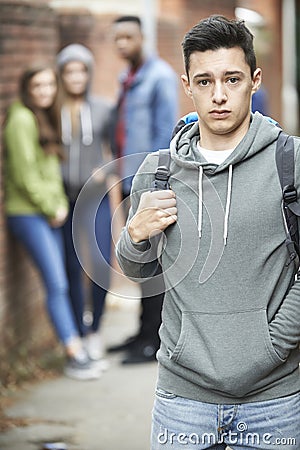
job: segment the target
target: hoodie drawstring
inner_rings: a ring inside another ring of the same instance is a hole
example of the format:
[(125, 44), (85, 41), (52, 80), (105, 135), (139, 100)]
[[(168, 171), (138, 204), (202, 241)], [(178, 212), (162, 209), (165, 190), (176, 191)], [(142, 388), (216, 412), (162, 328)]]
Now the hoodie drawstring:
[(231, 200), (232, 182), (233, 166), (229, 164), (229, 170), (227, 188), (227, 194), (225, 211), (224, 224), (224, 235), (223, 233), (224, 247), (227, 243), (228, 229), (228, 224), (230, 208)]
[(203, 166), (199, 166), (199, 177), (198, 188), (199, 192), (198, 199), (199, 197), (198, 210), (198, 235), (200, 239), (202, 235), (202, 224), (203, 204), (203, 190), (202, 186), (203, 174)]
[[(230, 211), (231, 200), (232, 184), (233, 170), (233, 166), (229, 165), (228, 179), (227, 186), (227, 193), (225, 211), (224, 219), (223, 238), (224, 246), (227, 244), (228, 228), (229, 215)], [(199, 200), (198, 205), (198, 233), (200, 239), (202, 235), (202, 227), (203, 205), (203, 188), (202, 184), (203, 180), (203, 167), (199, 165), (199, 173), (198, 196)]]
[(83, 103), (80, 110), (80, 116), (82, 131), (82, 141), (84, 145), (91, 145), (93, 141), (93, 129), (92, 124), (91, 109), (89, 104), (87, 103)]
[(66, 107), (62, 107), (61, 112), (61, 119), (62, 137), (62, 141), (65, 146), (70, 145), (70, 144), (72, 140), (72, 132), (71, 117)]

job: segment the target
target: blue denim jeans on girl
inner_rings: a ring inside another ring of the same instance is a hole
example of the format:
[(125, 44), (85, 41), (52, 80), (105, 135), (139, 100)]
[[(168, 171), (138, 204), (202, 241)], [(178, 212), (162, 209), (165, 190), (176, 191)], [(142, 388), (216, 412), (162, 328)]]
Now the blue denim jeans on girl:
[(46, 220), (43, 216), (33, 215), (15, 216), (9, 216), (7, 220), (9, 228), (12, 233), (24, 246), (30, 255), (40, 273), (43, 280), (46, 291), (46, 303), (48, 312), (58, 337), (62, 343), (66, 344), (78, 334), (76, 328), (75, 323), (71, 309), (68, 291), (68, 285), (65, 270), (62, 236), (61, 229), (55, 228), (51, 228)]
[(153, 413), (151, 445), (151, 450), (202, 450), (207, 449), (224, 450), (228, 447), (233, 450), (253, 449), (258, 450), (300, 450), (300, 393), (285, 397), (266, 401), (241, 404), (223, 405), (204, 403), (183, 398), (157, 388)]
[[(105, 305), (105, 299), (110, 283), (111, 266), (110, 268), (111, 248), (111, 212), (108, 194), (104, 196), (100, 202), (99, 195), (90, 198), (86, 197), (77, 207), (80, 214), (77, 211), (75, 229), (74, 226), (74, 214), (75, 202), (70, 202), (70, 211), (68, 219), (63, 227), (63, 231), (65, 247), (67, 273), (69, 282), (70, 296), (77, 327), (80, 336), (84, 336), (89, 332), (97, 332), (101, 321), (102, 315)], [(83, 267), (90, 279), (91, 293), (91, 304), (93, 316), (93, 320), (90, 328), (85, 325), (83, 320), (87, 294), (86, 296), (83, 274)], [(83, 263), (84, 257), (84, 253), (89, 262), (86, 267)], [(76, 241), (76, 249), (74, 246), (74, 241)], [(92, 215), (95, 211), (95, 217)]]

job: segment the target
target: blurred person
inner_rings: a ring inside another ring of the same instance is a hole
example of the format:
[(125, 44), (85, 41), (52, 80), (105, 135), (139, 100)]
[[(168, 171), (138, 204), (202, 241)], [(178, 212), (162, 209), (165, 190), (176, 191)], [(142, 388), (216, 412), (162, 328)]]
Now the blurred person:
[[(152, 421), (152, 450), (208, 449), (223, 450), (229, 446), (232, 450), (289, 448), (299, 448), (300, 396), (299, 351), (300, 331), (300, 281), (295, 275), (299, 267), (299, 260), (292, 261), (287, 246), (288, 238), (282, 208), (283, 195), (278, 175), (275, 152), (282, 129), (258, 112), (251, 113), (251, 97), (260, 88), (262, 71), (257, 67), (252, 35), (242, 20), (231, 20), (221, 16), (212, 16), (202, 20), (186, 33), (182, 43), (185, 71), (181, 78), (186, 95), (193, 103), (199, 120), (184, 125), (170, 143), (170, 190), (151, 191), (158, 160), (158, 152), (148, 155), (134, 178), (131, 196), (131, 210), (117, 246), (118, 261), (125, 275), (143, 280), (156, 274), (158, 263), (162, 266), (166, 288), (160, 332), (161, 345), (157, 355), (159, 367)], [(300, 194), (300, 176), (299, 171), (300, 139), (294, 136), (296, 199)], [(296, 215), (299, 211), (299, 201), (290, 198)], [(161, 232), (164, 236), (165, 247), (159, 249)]]
[[(75, 43), (64, 47), (57, 55), (57, 63), (61, 87), (59, 99), (59, 107), (61, 114), (61, 131), (66, 157), (62, 162), (62, 171), (64, 183), (69, 202), (70, 214), (63, 228), (66, 252), (66, 264), (73, 310), (80, 335), (84, 340), (89, 356), (94, 360), (101, 360), (105, 354), (100, 331), (101, 320), (105, 307), (105, 299), (110, 283), (111, 237), (111, 217), (115, 196), (108, 192), (115, 182), (114, 174), (101, 170), (106, 163), (112, 160), (109, 144), (111, 112), (111, 106), (106, 99), (91, 94), (91, 86), (94, 64), (94, 58), (91, 51), (83, 45)], [(84, 317), (89, 299), (91, 304), (92, 319), (90, 325), (85, 323)], [(85, 278), (82, 265), (90, 278)]]
[[(122, 193), (127, 216), (129, 205), (129, 197), (132, 179), (146, 153), (169, 146), (172, 130), (177, 120), (178, 104), (178, 86), (176, 74), (170, 66), (162, 59), (153, 55), (147, 55), (144, 50), (144, 37), (140, 18), (135, 16), (123, 16), (118, 18), (113, 22), (112, 31), (116, 49), (120, 57), (128, 62), (128, 67), (120, 77), (120, 90), (116, 110), (115, 130), (113, 136), (113, 148), (119, 163), (120, 177), (122, 181)], [(155, 360), (155, 354), (159, 347), (159, 340), (158, 331), (161, 321), (161, 311), (164, 295), (163, 277), (153, 283), (152, 280), (145, 281), (141, 286), (141, 311), (139, 327), (137, 334), (128, 338), (124, 343), (110, 347), (107, 351), (126, 351), (122, 364), (130, 364), (146, 362)]]
[(252, 112), (256, 112), (257, 111), (264, 115), (269, 115), (268, 94), (266, 89), (262, 84), (260, 88), (253, 96), (252, 99), (252, 104), (251, 108)]
[(20, 81), (19, 100), (14, 101), (10, 106), (7, 113), (4, 126), (5, 170), (5, 209), (9, 228), (12, 233), (25, 247), (40, 273), (46, 290), (46, 305), (49, 316), (58, 337), (64, 346), (67, 358), (64, 371), (66, 375), (82, 380), (96, 378), (100, 375), (99, 368), (92, 364), (82, 345), (70, 306), (67, 277), (65, 272), (61, 228), (68, 216), (68, 203), (64, 190), (60, 170), (60, 162), (62, 155), (56, 118), (53, 107), (57, 90), (57, 80), (55, 71), (51, 66), (41, 64), (30, 67), (23, 72)]

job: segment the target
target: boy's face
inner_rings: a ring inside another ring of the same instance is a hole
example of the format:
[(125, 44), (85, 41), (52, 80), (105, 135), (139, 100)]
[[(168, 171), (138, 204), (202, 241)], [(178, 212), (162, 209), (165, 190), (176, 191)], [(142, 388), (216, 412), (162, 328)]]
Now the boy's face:
[(113, 37), (117, 51), (120, 57), (126, 60), (130, 61), (134, 61), (140, 58), (143, 48), (143, 36), (139, 26), (133, 22), (120, 22), (113, 25)]
[(252, 94), (257, 91), (261, 83), (261, 70), (257, 68), (252, 78), (249, 65), (246, 62), (243, 50), (238, 47), (228, 49), (222, 48), (214, 51), (196, 52), (191, 54), (190, 61), (189, 77), (182, 75), (182, 81), (186, 94), (193, 100), (195, 108), (199, 117), (200, 134), (207, 137), (206, 141), (217, 142), (218, 137), (235, 136), (246, 134), (249, 124), (251, 101)]

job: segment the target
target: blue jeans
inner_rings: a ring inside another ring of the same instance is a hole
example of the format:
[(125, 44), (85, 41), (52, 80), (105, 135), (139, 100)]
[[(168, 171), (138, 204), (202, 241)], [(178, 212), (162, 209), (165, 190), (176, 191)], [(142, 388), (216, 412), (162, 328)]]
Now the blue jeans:
[(200, 450), (205, 449), (224, 450), (227, 446), (234, 450), (248, 449), (263, 450), (296, 450), (300, 448), (300, 393), (285, 397), (266, 401), (241, 404), (223, 405), (204, 403), (180, 397), (157, 388), (153, 412), (151, 446), (151, 450), (178, 450), (191, 449)]
[(48, 313), (57, 335), (61, 342), (66, 344), (76, 336), (78, 336), (68, 294), (68, 285), (65, 270), (63, 252), (63, 245), (61, 229), (55, 228), (51, 228), (46, 220), (43, 216), (33, 215), (15, 215), (7, 218), (9, 228), (12, 233), (25, 247), (35, 264), (41, 275), (46, 291), (46, 302)]
[[(76, 219), (76, 227), (74, 229), (74, 208), (76, 203), (70, 202), (70, 213), (68, 219), (63, 228), (66, 258), (66, 266), (70, 289), (70, 295), (78, 331), (81, 336), (85, 336), (90, 331), (97, 332), (105, 305), (105, 298), (109, 287), (110, 279), (111, 235), (111, 218), (110, 205), (108, 195), (105, 195), (100, 203), (98, 196), (89, 198), (87, 202), (82, 202), (78, 207)], [(93, 318), (89, 331), (85, 325), (83, 319), (87, 296), (85, 292), (82, 264), (87, 274), (90, 278), (89, 283), (91, 290), (91, 298)], [(93, 217), (94, 210), (96, 211), (95, 220)], [(76, 241), (76, 250), (74, 246), (74, 238)], [(95, 236), (96, 242), (92, 241)], [(83, 261), (87, 261), (86, 265)]]

